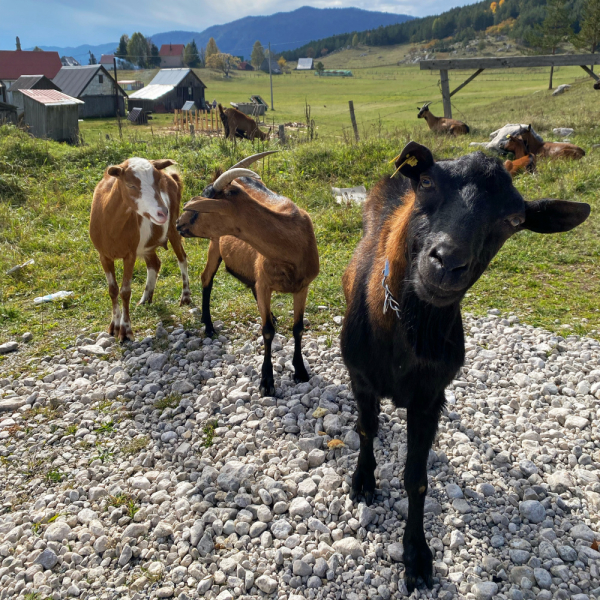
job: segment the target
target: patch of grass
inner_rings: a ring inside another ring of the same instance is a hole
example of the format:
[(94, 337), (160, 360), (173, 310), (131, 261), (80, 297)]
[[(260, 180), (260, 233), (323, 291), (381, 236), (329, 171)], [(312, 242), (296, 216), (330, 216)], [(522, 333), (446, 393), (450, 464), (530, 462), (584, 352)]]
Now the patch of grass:
[(96, 434), (102, 435), (115, 432), (114, 431), (114, 421), (110, 420), (112, 421), (110, 421), (99, 426), (95, 431)]
[(25, 465), (22, 469), (21, 472), (26, 479), (29, 480), (42, 475), (44, 467), (46, 460), (42, 458), (31, 458), (33, 459), (28, 459)]
[(56, 469), (52, 469), (46, 473), (44, 477), (48, 482), (53, 483), (58, 483), (62, 481), (65, 475)]
[(65, 436), (74, 435), (76, 434), (78, 428), (76, 424), (70, 424), (65, 430)]
[(160, 399), (154, 403), (154, 407), (162, 412), (167, 408), (174, 408), (178, 407), (182, 397), (180, 393), (172, 393)]
[(98, 447), (98, 451), (96, 455), (90, 459), (90, 463), (96, 460), (100, 460), (103, 464), (106, 462), (112, 461), (114, 458), (114, 452), (106, 448)]
[(202, 443), (204, 447), (208, 448), (212, 446), (215, 430), (218, 424), (217, 421), (209, 421), (203, 428), (204, 438)]
[(136, 454), (140, 452), (145, 449), (148, 445), (150, 440), (146, 435), (141, 437), (135, 438), (128, 444), (122, 447), (122, 452), (125, 454)]
[(140, 508), (134, 498), (130, 495), (126, 493), (121, 492), (113, 496), (109, 496), (107, 503), (107, 506), (112, 506), (118, 508), (124, 506), (127, 508), (127, 515), (132, 519), (139, 510)]

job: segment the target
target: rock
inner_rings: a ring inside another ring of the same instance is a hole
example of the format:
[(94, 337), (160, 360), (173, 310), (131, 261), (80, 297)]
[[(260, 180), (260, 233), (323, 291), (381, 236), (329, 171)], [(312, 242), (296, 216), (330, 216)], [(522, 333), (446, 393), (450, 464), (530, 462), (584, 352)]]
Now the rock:
[(377, 516), (374, 510), (373, 511), (370, 507), (363, 503), (360, 503), (358, 509), (358, 519), (360, 527), (367, 527), (373, 520)]
[(496, 595), (498, 591), (498, 586), (496, 583), (489, 581), (484, 582), (480, 582), (476, 583), (472, 586), (471, 591), (475, 596), (476, 600), (492, 600)]
[(313, 570), (311, 566), (302, 560), (294, 560), (292, 569), (294, 574), (301, 577), (307, 577), (312, 575)]
[(346, 446), (352, 450), (358, 450), (360, 447), (360, 436), (356, 431), (352, 430), (346, 434), (344, 438), (344, 442)]
[(314, 496), (316, 493), (318, 488), (316, 483), (311, 478), (307, 478), (302, 481), (298, 486), (298, 493), (304, 496)]
[(550, 395), (557, 395), (559, 392), (558, 388), (555, 384), (548, 382), (547, 382), (542, 385), (541, 389), (541, 393), (543, 396)]
[[(553, 128), (553, 133), (561, 137), (567, 137), (573, 134), (575, 129), (566, 127), (562, 127), (560, 128)], [(563, 86), (559, 86), (555, 92), (556, 93), (560, 87), (564, 87)]]
[(394, 561), (401, 562), (403, 561), (403, 545), (400, 543), (393, 543), (389, 544), (387, 548), (390, 559)]
[(564, 426), (569, 429), (582, 429), (586, 428), (589, 424), (589, 420), (583, 417), (575, 415), (569, 415), (565, 420)]
[(267, 594), (271, 594), (275, 592), (278, 586), (277, 581), (274, 579), (266, 575), (262, 575), (255, 580), (256, 586), (263, 592)]
[(172, 392), (182, 394), (186, 394), (194, 390), (194, 385), (188, 381), (182, 380), (176, 382), (172, 384)]
[(121, 536), (121, 539), (132, 538), (136, 539), (147, 534), (148, 532), (148, 526), (144, 524), (138, 523), (131, 523), (126, 527)]
[(453, 530), (450, 535), (450, 543), (449, 548), (452, 550), (457, 548), (465, 544), (465, 538), (461, 531)]
[(284, 519), (280, 519), (271, 523), (270, 528), (272, 535), (277, 539), (286, 539), (290, 535), (292, 531), (292, 527), (288, 521)]
[(331, 437), (335, 437), (341, 433), (341, 422), (339, 416), (334, 414), (327, 414), (323, 419), (323, 426), (326, 433)]
[(138, 476), (131, 479), (131, 487), (134, 489), (146, 490), (150, 489), (151, 485), (150, 481), (146, 477), (142, 476)]
[(525, 477), (529, 477), (534, 474), (538, 473), (538, 469), (536, 465), (530, 460), (524, 459), (519, 462), (519, 467), (521, 471)]
[(447, 484), (445, 488), (448, 498), (453, 499), (457, 499), (464, 498), (464, 495), (460, 487), (455, 484), (451, 483)]
[(40, 564), (44, 569), (49, 570), (53, 568), (58, 562), (58, 558), (54, 551), (49, 548), (47, 548), (35, 559), (34, 564)]
[(553, 91), (552, 96), (554, 96), (562, 94), (571, 88), (571, 85), (567, 84), (563, 84), (561, 85), (560, 85)]
[(0, 400), (0, 412), (5, 411), (12, 412), (16, 411), (27, 403), (25, 398), (19, 397), (14, 397), (10, 398)]
[(587, 525), (583, 524), (578, 524), (573, 527), (569, 530), (568, 534), (572, 539), (579, 540), (583, 540), (591, 543), (595, 541), (596, 535)]
[(99, 554), (103, 554), (107, 549), (111, 547), (110, 539), (106, 535), (102, 535), (96, 539), (93, 545), (94, 551)]
[(150, 371), (160, 371), (166, 363), (168, 359), (166, 355), (162, 353), (151, 353), (146, 360), (146, 365)]
[(10, 341), (2, 344), (0, 344), (0, 355), (6, 354), (17, 351), (19, 345), (18, 343), (14, 341)]
[(356, 539), (351, 537), (347, 537), (333, 543), (333, 547), (335, 551), (339, 552), (342, 556), (346, 557), (350, 556), (355, 559), (363, 555), (363, 551), (361, 543)]
[(540, 523), (546, 518), (546, 511), (543, 505), (538, 500), (527, 500), (519, 503), (519, 511), (522, 517), (535, 524)]
[(160, 521), (156, 526), (153, 533), (156, 538), (165, 538), (173, 535), (173, 529), (172, 525), (165, 521)]
[(217, 478), (217, 484), (225, 491), (232, 491), (237, 492), (239, 488), (244, 480), (250, 478), (254, 475), (256, 468), (253, 464), (246, 464), (236, 460), (233, 460), (226, 463), (221, 470), (219, 475)]
[(48, 526), (44, 535), (44, 539), (51, 541), (62, 542), (62, 540), (67, 539), (71, 531), (71, 527), (67, 523), (63, 521), (55, 521)]
[(294, 498), (290, 504), (289, 511), (290, 516), (292, 519), (297, 516), (300, 516), (304, 518), (307, 518), (311, 516), (313, 512), (313, 510), (311, 506), (305, 498), (298, 497)]
[(559, 470), (552, 474), (548, 478), (548, 484), (551, 491), (560, 494), (572, 490), (575, 486), (575, 482), (570, 472), (563, 470)]
[(197, 589), (198, 594), (202, 596), (206, 594), (211, 588), (213, 584), (213, 580), (214, 581), (212, 576), (210, 576), (203, 578), (199, 583)]
[(78, 351), (83, 354), (89, 356), (106, 356), (107, 352), (101, 345), (95, 344), (88, 345), (83, 345), (78, 347)]
[(156, 591), (156, 597), (159, 598), (168, 598), (172, 597), (174, 593), (174, 589), (173, 585), (168, 585), (158, 588)]
[(308, 464), (310, 468), (314, 468), (320, 466), (325, 462), (326, 456), (325, 452), (319, 449), (313, 449), (308, 455)]
[(122, 549), (118, 562), (119, 566), (123, 566), (127, 564), (131, 559), (133, 554), (132, 549), (129, 544), (125, 544)]
[(90, 488), (88, 493), (88, 497), (90, 501), (95, 501), (109, 494), (108, 493), (105, 488), (99, 487), (93, 487), (91, 488)]

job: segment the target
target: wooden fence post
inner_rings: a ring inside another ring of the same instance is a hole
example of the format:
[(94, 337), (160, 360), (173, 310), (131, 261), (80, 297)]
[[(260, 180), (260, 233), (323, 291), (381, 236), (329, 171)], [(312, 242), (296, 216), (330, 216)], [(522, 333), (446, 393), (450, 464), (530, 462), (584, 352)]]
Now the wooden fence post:
[(449, 80), (448, 75), (448, 71), (444, 69), (445, 70), (440, 70), (440, 79), (442, 95), (443, 102), (444, 116), (446, 118), (452, 118), (452, 107), (450, 97)]
[(349, 101), (349, 107), (351, 120), (353, 128), (356, 141), (357, 142), (361, 141), (360, 140), (358, 129), (355, 117), (354, 107), (353, 105), (353, 101)]
[(280, 123), (278, 133), (279, 140), (281, 144), (285, 144), (286, 140), (285, 133), (285, 127), (282, 123), (281, 125)]

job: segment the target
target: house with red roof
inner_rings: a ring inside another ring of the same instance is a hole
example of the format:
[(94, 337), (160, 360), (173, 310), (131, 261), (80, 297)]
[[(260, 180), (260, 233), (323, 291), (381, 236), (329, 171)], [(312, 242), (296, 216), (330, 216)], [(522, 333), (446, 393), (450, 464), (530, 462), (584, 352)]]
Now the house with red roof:
[[(24, 75), (43, 75), (49, 79), (53, 79), (62, 67), (61, 59), (58, 52), (32, 51), (25, 51), (18, 50), (14, 51), (0, 51), (0, 82), (4, 84), (6, 90), (8, 90), (15, 81)], [(6, 101), (12, 103), (12, 96), (11, 91), (6, 91), (7, 96)]]
[(183, 57), (185, 48), (184, 44), (163, 44), (160, 49), (159, 54), (161, 61), (160, 68), (179, 68), (184, 67)]

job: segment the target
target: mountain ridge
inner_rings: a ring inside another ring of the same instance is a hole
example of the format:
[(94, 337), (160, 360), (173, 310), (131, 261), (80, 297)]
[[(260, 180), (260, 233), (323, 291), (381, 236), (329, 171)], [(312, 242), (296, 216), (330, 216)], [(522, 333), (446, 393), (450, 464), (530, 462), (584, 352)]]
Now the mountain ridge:
[[(401, 23), (414, 19), (408, 15), (371, 11), (355, 8), (328, 8), (322, 9), (305, 6), (292, 11), (275, 13), (271, 15), (245, 17), (220, 25), (213, 25), (200, 32), (188, 31), (173, 31), (161, 32), (148, 36), (159, 47), (163, 44), (188, 44), (193, 38), (197, 45), (205, 47), (210, 37), (214, 37), (220, 50), (235, 55), (241, 55), (249, 59), (254, 42), (259, 39), (265, 47), (271, 41), (273, 51), (277, 53), (299, 47), (310, 39), (322, 38), (340, 34), (358, 32), (383, 26)], [(96, 45), (82, 45), (74, 47), (41, 46), (42, 50), (57, 51), (61, 55), (72, 56), (84, 64), (89, 50), (99, 59), (101, 54), (113, 53), (119, 43), (115, 42)]]

